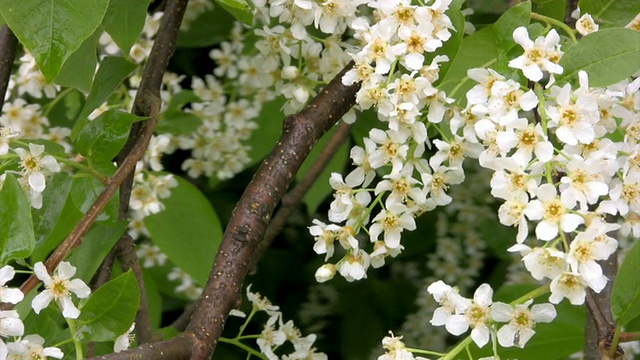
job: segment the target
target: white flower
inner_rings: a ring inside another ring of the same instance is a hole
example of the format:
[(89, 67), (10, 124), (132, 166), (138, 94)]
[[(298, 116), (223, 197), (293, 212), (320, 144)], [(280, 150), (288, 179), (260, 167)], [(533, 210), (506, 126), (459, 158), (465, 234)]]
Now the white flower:
[(0, 302), (16, 304), (23, 300), (24, 294), (18, 289), (6, 287), (5, 285), (8, 281), (12, 280), (15, 275), (15, 272), (12, 266), (6, 265), (0, 269)]
[(459, 335), (465, 332), (470, 326), (472, 327), (471, 336), (478, 347), (482, 347), (489, 342), (491, 333), (487, 324), (490, 320), (490, 308), (492, 301), (493, 289), (487, 284), (483, 284), (474, 292), (474, 297), (472, 302), (466, 299), (460, 308), (464, 314), (452, 315), (447, 321), (445, 327), (452, 335)]
[(38, 192), (43, 192), (46, 186), (45, 181), (45, 176), (42, 170), (45, 169), (54, 172), (60, 171), (60, 167), (56, 160), (53, 156), (49, 155), (42, 156), (45, 149), (44, 145), (29, 143), (29, 151), (21, 148), (14, 149), (20, 158), (20, 165), (25, 177), (27, 177), (30, 188)]
[(253, 304), (253, 308), (258, 311), (264, 311), (272, 317), (276, 315), (280, 314), (278, 306), (272, 304), (269, 300), (258, 293), (251, 292), (251, 288), (252, 284), (249, 284), (246, 289), (247, 299)]
[(606, 236), (606, 233), (620, 228), (619, 224), (608, 224), (596, 219), (590, 225), (587, 230), (578, 234), (573, 240), (570, 245), (570, 249), (567, 255), (567, 261), (571, 267), (572, 271), (580, 274), (585, 282), (595, 290), (600, 287), (603, 282), (606, 283), (607, 279), (602, 273), (602, 269), (596, 261), (606, 260), (612, 254), (617, 250), (617, 241), (610, 237)]
[[(585, 289), (586, 285), (579, 273), (563, 272), (562, 274), (553, 279), (550, 285), (551, 294), (549, 300), (552, 304), (557, 304), (565, 297), (569, 300), (572, 305), (581, 305), (585, 302), (586, 291)], [(598, 294), (603, 289), (606, 284), (606, 278), (603, 279), (605, 280), (597, 289), (592, 287)]]
[(556, 188), (551, 184), (543, 184), (537, 189), (536, 194), (539, 200), (534, 200), (529, 203), (525, 209), (525, 213), (530, 220), (541, 220), (536, 227), (536, 236), (541, 240), (547, 241), (555, 238), (558, 234), (560, 229), (565, 232), (570, 232), (576, 229), (580, 224), (584, 223), (584, 218), (580, 215), (569, 213), (567, 210), (571, 207), (561, 201), (557, 194)]
[(34, 359), (43, 360), (52, 357), (60, 359), (63, 358), (64, 354), (58, 347), (49, 347), (43, 348), (45, 340), (41, 336), (34, 334), (31, 335), (28, 335), (16, 342), (7, 344), (9, 352), (9, 359)]
[(123, 334), (117, 337), (114, 342), (114, 352), (120, 352), (129, 348), (130, 344), (133, 339), (133, 337), (131, 334), (135, 327), (135, 323), (133, 323), (127, 331)]
[(0, 310), (0, 336), (4, 337), (15, 336), (22, 336), (24, 332), (24, 325), (18, 314), (16, 310), (7, 310), (9, 311)]
[(521, 69), (526, 77), (530, 80), (535, 81), (541, 80), (543, 75), (542, 70), (555, 74), (562, 74), (563, 68), (552, 60), (556, 60), (551, 56), (556, 54), (560, 38), (556, 31), (552, 29), (545, 37), (540, 36), (534, 42), (529, 37), (528, 31), (526, 27), (519, 27), (513, 32), (513, 37), (516, 42), (523, 47), (525, 51), (523, 55), (509, 62), (509, 67)]
[(370, 257), (367, 253), (362, 250), (352, 251), (348, 254), (339, 262), (338, 267), (339, 272), (346, 280), (350, 282), (356, 280), (360, 280), (366, 277), (366, 272), (370, 264)]
[(525, 303), (517, 305), (513, 309), (510, 305), (503, 303), (496, 303), (491, 306), (491, 316), (494, 321), (501, 322), (508, 322), (508, 324), (501, 327), (498, 331), (497, 335), (499, 344), (504, 347), (517, 346), (523, 348), (528, 341), (535, 333), (533, 329), (536, 323), (542, 322), (545, 323), (551, 322), (556, 316), (556, 310), (552, 304), (536, 304), (529, 311), (528, 307), (534, 300), (530, 300)]
[(265, 326), (258, 339), (256, 340), (261, 352), (266, 355), (269, 360), (278, 360), (278, 356), (274, 355), (273, 348), (283, 344), (286, 340), (286, 334), (280, 329), (276, 329), (274, 324), (280, 316), (276, 315), (277, 316), (271, 316), (265, 325)]
[(325, 282), (332, 279), (335, 275), (337, 271), (335, 265), (331, 264), (325, 264), (320, 267), (319, 267), (315, 273), (315, 277), (316, 281), (320, 283)]
[(394, 203), (390, 204), (387, 204), (387, 210), (382, 211), (373, 219), (373, 223), (370, 228), (370, 237), (372, 242), (376, 241), (381, 233), (384, 232), (384, 241), (387, 247), (394, 249), (398, 248), (400, 245), (401, 232), (405, 229), (410, 230), (415, 230), (416, 226), (415, 221), (412, 214), (405, 205), (398, 203)]
[(576, 29), (581, 35), (585, 36), (591, 33), (598, 31), (599, 27), (595, 22), (591, 15), (586, 13), (577, 20), (575, 25)]
[(397, 337), (390, 332), (389, 336), (384, 337), (382, 341), (383, 347), (385, 350), (385, 354), (378, 357), (378, 360), (413, 360), (414, 358), (412, 353), (406, 349), (405, 344), (401, 340), (403, 336)]
[(142, 266), (145, 268), (149, 268), (156, 265), (160, 266), (164, 265), (168, 258), (155, 244), (145, 242), (139, 245), (136, 251), (137, 255), (143, 262)]
[(46, 289), (36, 296), (33, 300), (32, 307), (37, 315), (43, 309), (47, 307), (52, 300), (56, 301), (63, 311), (62, 313), (64, 317), (72, 319), (77, 319), (80, 314), (80, 312), (74, 304), (71, 298), (70, 291), (80, 298), (87, 298), (91, 292), (90, 288), (80, 279), (69, 280), (76, 272), (76, 268), (69, 263), (62, 261), (54, 273), (53, 277), (49, 275), (46, 268), (42, 262), (38, 262), (34, 266), (35, 275), (44, 283)]

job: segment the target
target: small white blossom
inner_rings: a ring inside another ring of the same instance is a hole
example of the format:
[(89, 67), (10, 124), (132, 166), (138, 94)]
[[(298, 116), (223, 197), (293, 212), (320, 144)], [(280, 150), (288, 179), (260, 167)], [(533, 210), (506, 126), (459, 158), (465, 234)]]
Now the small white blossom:
[(87, 298), (91, 292), (90, 288), (80, 279), (75, 279), (71, 280), (71, 278), (76, 272), (76, 268), (69, 263), (63, 261), (58, 266), (52, 277), (48, 272), (43, 263), (39, 262), (34, 265), (34, 271), (36, 275), (45, 285), (45, 289), (33, 299), (32, 306), (37, 315), (43, 309), (47, 307), (52, 300), (55, 300), (58, 305), (62, 308), (64, 317), (72, 319), (77, 319), (80, 314), (80, 312), (73, 302), (70, 293), (73, 293), (80, 298)]
[(556, 310), (552, 304), (536, 304), (529, 310), (528, 308), (534, 300), (530, 300), (523, 304), (515, 305), (515, 309), (506, 303), (494, 303), (491, 307), (491, 316), (494, 321), (501, 322), (509, 322), (500, 328), (497, 333), (498, 342), (504, 347), (516, 346), (523, 348), (528, 341), (536, 333), (533, 329), (536, 323), (547, 323), (552, 321), (556, 316)]
[(23, 300), (24, 294), (18, 289), (14, 288), (10, 288), (4, 285), (9, 281), (12, 280), (15, 275), (15, 272), (13, 267), (9, 265), (6, 265), (0, 269), (0, 302), (16, 304)]

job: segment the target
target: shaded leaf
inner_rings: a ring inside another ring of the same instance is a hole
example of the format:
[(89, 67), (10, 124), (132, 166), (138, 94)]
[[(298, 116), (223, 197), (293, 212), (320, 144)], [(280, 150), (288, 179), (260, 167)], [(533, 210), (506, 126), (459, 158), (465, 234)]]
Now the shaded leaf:
[(224, 9), (232, 15), (239, 21), (246, 25), (251, 26), (253, 22), (253, 12), (245, 0), (216, 0), (216, 3), (220, 4)]
[(579, 0), (579, 6), (582, 14), (589, 13), (602, 28), (613, 27), (623, 27), (629, 23), (640, 11), (640, 1), (634, 0)]
[(622, 327), (640, 315), (640, 241), (638, 241), (627, 254), (616, 277), (611, 298), (611, 311), (618, 325)]
[(149, 0), (110, 0), (109, 6), (103, 21), (104, 30), (109, 34), (124, 54), (129, 54), (131, 48), (138, 39), (143, 29), (147, 13), (147, 9), (149, 4)]
[(7, 173), (4, 182), (0, 191), (0, 263), (5, 264), (8, 260), (27, 257), (32, 253), (35, 243), (35, 239), (31, 214), (31, 206), (30, 201), (17, 179), (11, 174)]
[(513, 33), (516, 28), (523, 26), (525, 27), (529, 25), (531, 13), (531, 3), (527, 1), (519, 4), (511, 8), (500, 17), (493, 26), (493, 30), (496, 44), (500, 50), (506, 53), (516, 44), (513, 38)]
[(589, 75), (589, 85), (593, 87), (602, 87), (614, 84), (631, 76), (640, 69), (640, 33), (630, 29), (617, 29), (606, 29), (590, 34), (568, 48), (560, 60), (560, 64), (564, 70), (563, 74), (555, 78), (559, 84), (577, 80), (579, 70), (585, 70)]
[(154, 242), (169, 258), (172, 262), (193, 277), (197, 283), (204, 286), (212, 268), (216, 252), (222, 238), (222, 228), (218, 217), (210, 203), (200, 190), (186, 180), (176, 176), (179, 185), (171, 190), (171, 196), (161, 200), (166, 208), (158, 213), (145, 217), (144, 222)]
[(88, 337), (93, 341), (107, 341), (112, 340), (126, 332), (134, 321), (140, 300), (140, 293), (137, 282), (131, 269), (129, 271), (108, 282), (94, 292), (81, 309), (81, 313), (77, 323), (80, 331), (88, 333)]
[(29, 50), (34, 57), (47, 82), (51, 82), (58, 74), (64, 63), (99, 26), (106, 12), (109, 0), (0, 0), (0, 12), (21, 43)]
[(94, 77), (97, 61), (97, 47), (100, 31), (96, 31), (93, 35), (86, 39), (79, 49), (74, 52), (65, 63), (55, 80), (56, 84), (63, 86), (73, 87), (85, 93), (89, 93)]

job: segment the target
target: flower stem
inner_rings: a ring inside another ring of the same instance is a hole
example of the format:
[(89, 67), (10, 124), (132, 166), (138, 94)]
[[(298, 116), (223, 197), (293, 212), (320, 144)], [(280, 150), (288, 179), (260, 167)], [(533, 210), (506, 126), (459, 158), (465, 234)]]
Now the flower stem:
[(574, 43), (578, 42), (577, 41), (574, 32), (569, 26), (560, 21), (540, 14), (534, 12), (532, 13), (531, 14), (531, 18), (537, 20), (545, 22), (549, 24), (554, 25), (562, 29), (569, 37), (572, 41)]
[(83, 354), (83, 350), (81, 341), (79, 339), (80, 337), (77, 331), (76, 327), (75, 322), (73, 319), (65, 318), (66, 321), (69, 326), (69, 327), (75, 347), (76, 353), (76, 358), (77, 360), (81, 360), (84, 358)]

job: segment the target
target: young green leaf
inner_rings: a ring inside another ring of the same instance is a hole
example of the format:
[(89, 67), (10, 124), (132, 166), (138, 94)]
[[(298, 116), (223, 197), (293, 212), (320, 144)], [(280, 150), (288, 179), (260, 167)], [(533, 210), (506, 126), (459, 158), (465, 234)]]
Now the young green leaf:
[(199, 189), (187, 181), (177, 176), (178, 186), (171, 189), (171, 196), (161, 200), (166, 208), (158, 213), (145, 217), (144, 222), (154, 242), (169, 258), (175, 264), (190, 275), (201, 285), (205, 284), (213, 264), (216, 252), (222, 237), (222, 227), (217, 215), (208, 200)]
[(502, 52), (507, 53), (516, 44), (513, 38), (513, 33), (516, 28), (523, 26), (525, 27), (529, 25), (531, 14), (531, 2), (526, 1), (511, 8), (500, 17), (493, 26), (493, 30), (496, 44)]
[(79, 49), (74, 52), (65, 63), (54, 81), (57, 85), (73, 87), (85, 93), (89, 93), (92, 84), (97, 62), (97, 44), (101, 31), (96, 31), (93, 35), (86, 39)]
[(79, 152), (92, 161), (99, 162), (105, 161), (113, 159), (124, 145), (127, 139), (132, 123), (144, 119), (121, 110), (113, 109), (107, 111), (93, 121), (88, 121), (80, 131), (76, 140), (75, 145)]
[(80, 246), (74, 250), (67, 260), (74, 265), (77, 269), (75, 277), (80, 279), (86, 282), (90, 282), (105, 258), (127, 229), (128, 221), (120, 221), (114, 226), (110, 226), (99, 224), (94, 224), (90, 231), (84, 237)]
[(564, 22), (565, 16), (567, 9), (567, 0), (533, 0), (532, 4), (533, 12), (555, 19), (559, 21)]
[(242, 22), (246, 25), (251, 26), (253, 22), (253, 14), (252, 10), (249, 6), (245, 0), (216, 0), (217, 3), (221, 5), (224, 9), (236, 18), (237, 20)]
[(99, 26), (106, 12), (109, 0), (73, 1), (47, 0), (0, 0), (0, 12), (15, 35), (34, 57), (47, 82), (51, 82), (57, 75), (65, 62)]
[(93, 341), (107, 341), (112, 340), (126, 332), (134, 321), (140, 300), (140, 292), (136, 279), (131, 269), (125, 273), (110, 281), (105, 284), (93, 293), (81, 309), (81, 314), (78, 320), (78, 327), (80, 331), (87, 333), (89, 338)]
[(143, 29), (147, 13), (147, 9), (149, 5), (149, 0), (110, 0), (108, 9), (104, 18), (103, 25), (104, 29), (112, 38), (124, 54), (129, 54), (131, 48), (138, 39)]
[(91, 90), (72, 130), (71, 139), (75, 141), (79, 132), (89, 121), (86, 117), (95, 109), (99, 107), (113, 92), (117, 87), (138, 65), (132, 63), (121, 57), (105, 57), (101, 62), (100, 67), (97, 72)]
[(7, 174), (0, 192), (0, 263), (6, 264), (8, 260), (28, 257), (33, 250), (35, 243), (34, 233), (31, 214), (31, 206), (30, 201), (16, 178), (11, 174)]
[[(493, 30), (493, 26), (487, 26), (462, 40), (461, 46), (454, 59), (451, 59), (452, 63), (446, 75), (440, 83), (443, 90), (447, 92), (449, 96), (454, 96), (464, 98), (463, 94), (476, 84), (466, 76), (469, 68), (484, 67), (489, 67), (496, 62), (498, 55), (498, 50), (495, 43)], [(451, 92), (455, 89), (455, 93)]]
[(586, 71), (589, 75), (589, 85), (593, 87), (602, 87), (614, 84), (631, 76), (640, 69), (640, 33), (633, 30), (616, 28), (602, 30), (590, 34), (568, 48), (560, 60), (560, 64), (564, 70), (563, 74), (555, 78), (559, 84), (576, 80), (580, 70)]
[(632, 249), (627, 253), (618, 273), (613, 288), (611, 300), (611, 310), (618, 326), (624, 326), (632, 320), (640, 315), (640, 275), (640, 242), (636, 242)]

